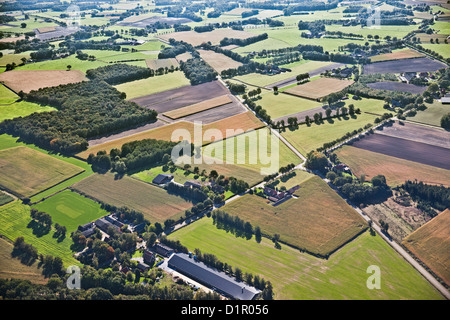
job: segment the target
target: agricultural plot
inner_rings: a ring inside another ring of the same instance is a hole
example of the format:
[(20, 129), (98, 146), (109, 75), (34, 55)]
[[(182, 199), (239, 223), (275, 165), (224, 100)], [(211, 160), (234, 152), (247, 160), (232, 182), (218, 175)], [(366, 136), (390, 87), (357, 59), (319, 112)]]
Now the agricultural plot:
[(159, 222), (161, 223), (170, 218), (176, 220), (182, 216), (185, 210), (192, 207), (192, 203), (185, 200), (178, 196), (167, 193), (164, 189), (151, 185), (142, 181), (125, 176), (120, 179), (116, 179), (114, 174), (95, 174), (73, 185), (73, 188), (99, 201), (118, 207), (124, 206), (137, 211), (143, 213), (144, 217), (152, 223)]
[(202, 43), (211, 42), (212, 45), (218, 45), (222, 39), (227, 38), (247, 39), (254, 36), (254, 34), (249, 32), (224, 28), (214, 29), (213, 31), (200, 33), (193, 31), (185, 31), (173, 33), (165, 34), (159, 36), (162, 40), (167, 41), (172, 38), (178, 41), (182, 40), (183, 41), (195, 46), (201, 45)]
[(382, 54), (370, 57), (371, 62), (375, 62), (388, 61), (395, 60), (408, 59), (413, 58), (424, 57), (424, 54), (421, 53), (415, 50), (408, 48), (407, 49), (403, 49), (395, 51), (391, 53)]
[(174, 58), (170, 58), (166, 59), (148, 59), (147, 58), (146, 63), (149, 69), (156, 70), (160, 69), (161, 68), (169, 68), (169, 70), (172, 66), (175, 68), (179, 66), (179, 65), (178, 61)]
[(379, 134), (374, 134), (352, 143), (353, 146), (357, 148), (376, 152), (395, 157), (443, 169), (450, 170), (450, 164), (448, 160), (450, 157), (450, 149), (442, 147), (395, 137)]
[(319, 100), (324, 97), (332, 93), (341, 91), (355, 82), (351, 80), (342, 80), (334, 78), (327, 78), (323, 77), (313, 81), (290, 88), (284, 91), (285, 92), (294, 95), (309, 99), (315, 100)]
[(315, 176), (303, 182), (295, 193), (295, 197), (275, 206), (268, 204), (268, 200), (255, 195), (246, 195), (226, 205), (221, 209), (232, 215), (238, 216), (242, 219), (260, 227), (264, 234), (280, 234), (280, 240), (300, 249), (322, 256), (327, 256), (366, 229), (368, 224), (320, 178)]
[(344, 146), (335, 151), (339, 159), (349, 167), (354, 175), (358, 177), (364, 174), (367, 180), (379, 174), (385, 175), (388, 186), (397, 186), (402, 184), (408, 180), (414, 181), (416, 179), (427, 184), (444, 185), (450, 187), (450, 171), (445, 169), (438, 168), (399, 158), (371, 151), (356, 148), (352, 146)]
[(67, 71), (59, 70), (33, 70), (31, 71), (17, 70), (12, 71), (0, 74), (0, 81), (5, 83), (10, 88), (16, 92), (22, 91), (28, 93), (33, 90), (37, 90), (41, 88), (58, 86), (64, 84), (75, 83), (87, 80), (83, 72), (76, 70)]
[(450, 284), (450, 271), (448, 267), (450, 263), (450, 237), (448, 231), (450, 227), (450, 209), (447, 209), (429, 222), (421, 227), (404, 239), (403, 244), (423, 262), (447, 284)]
[(59, 160), (27, 147), (20, 146), (0, 151), (0, 181), (1, 186), (10, 190), (16, 194), (22, 196), (29, 197), (76, 175), (84, 171), (82, 168), (76, 166), (63, 161)]
[[(222, 229), (217, 229), (210, 218), (203, 218), (169, 235), (169, 239), (178, 240), (192, 252), (197, 248), (204, 253), (213, 253), (218, 259), (242, 270), (259, 276), (272, 283), (276, 300), (284, 300), (353, 299), (384, 299), (388, 300), (407, 299), (444, 299), (441, 295), (408, 263), (400, 256), (379, 236), (371, 236), (367, 231), (334, 253), (327, 259), (321, 259), (282, 244), (280, 250), (275, 248), (271, 240), (263, 238), (259, 244), (253, 238), (249, 240), (234, 235)], [(371, 265), (383, 265), (381, 290), (369, 290), (366, 285), (367, 277), (366, 269)]]
[[(192, 22), (192, 20), (185, 18), (163, 17), (165, 16), (152, 16), (154, 17), (150, 17), (142, 19), (137, 20), (137, 21), (134, 19), (126, 21), (121, 21), (117, 23), (117, 25), (135, 28), (146, 28), (147, 25), (149, 25), (153, 24), (157, 22), (164, 23), (166, 23), (170, 25), (179, 24), (185, 24), (191, 22)], [(129, 18), (133, 18), (135, 17), (131, 17)]]
[(83, 225), (92, 221), (96, 220), (101, 217), (110, 214), (105, 210), (101, 209), (100, 204), (77, 193), (70, 190), (65, 190), (58, 193), (33, 206), (37, 210), (45, 212), (51, 215), (52, 221), (66, 227), (67, 229), (67, 234), (69, 234), (77, 229), (79, 225)]
[(163, 114), (173, 120), (197, 113), (207, 110), (215, 108), (228, 104), (232, 102), (232, 100), (229, 95), (225, 95), (214, 98), (188, 106), (170, 111)]
[(264, 92), (261, 96), (260, 100), (254, 101), (264, 109), (265, 109), (272, 119), (276, 119), (275, 121), (282, 117), (313, 109), (322, 106), (318, 102), (282, 93), (276, 95), (271, 92)]
[(421, 111), (417, 111), (417, 113), (413, 118), (412, 116), (411, 120), (416, 121), (423, 123), (440, 127), (440, 120), (444, 114), (445, 114), (450, 111), (449, 110), (448, 106), (443, 104), (439, 101), (435, 100), (432, 104), (425, 104), (427, 108), (426, 110)]
[(403, 83), (390, 81), (379, 81), (381, 82), (368, 83), (367, 86), (373, 89), (382, 90), (394, 91), (403, 92), (408, 92), (414, 94), (421, 94), (428, 88), (425, 86), (420, 86), (412, 84)]
[(223, 54), (217, 53), (213, 51), (209, 50), (198, 50), (201, 56), (205, 61), (207, 63), (220, 74), (223, 70), (232, 69), (236, 69), (244, 64), (242, 64), (242, 63), (234, 60), (228, 57)]
[(436, 60), (433, 60), (427, 57), (423, 58), (416, 58), (399, 60), (379, 62), (370, 64), (364, 66), (364, 73), (368, 74), (381, 73), (393, 73), (416, 72), (434, 72), (447, 66), (445, 64)]

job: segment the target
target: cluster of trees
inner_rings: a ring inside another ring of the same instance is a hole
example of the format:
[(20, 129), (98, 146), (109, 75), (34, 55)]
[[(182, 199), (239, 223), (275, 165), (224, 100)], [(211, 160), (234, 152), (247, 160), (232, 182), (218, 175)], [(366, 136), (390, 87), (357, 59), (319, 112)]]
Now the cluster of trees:
[(200, 33), (213, 31), (214, 29), (215, 28), (211, 25), (206, 25), (204, 26), (196, 26), (194, 27), (194, 31)]
[(312, 60), (337, 62), (349, 64), (362, 63), (369, 62), (368, 58), (362, 58), (358, 59), (352, 56), (344, 54), (336, 53), (324, 53), (313, 51), (306, 51), (302, 53), (304, 59)]
[(143, 108), (132, 102), (124, 100), (125, 96), (116, 89), (103, 81), (86, 81), (82, 82), (40, 89), (27, 94), (19, 93), (21, 97), (28, 101), (46, 105), (54, 106), (59, 111), (36, 113), (23, 117), (3, 121), (0, 125), (0, 132), (18, 136), (29, 142), (37, 145), (43, 148), (63, 153), (75, 153), (85, 150), (88, 145), (87, 138), (101, 135), (145, 122), (154, 121), (157, 115), (156, 111)]
[(158, 59), (174, 58), (178, 55), (184, 53), (188, 50), (186, 46), (182, 44), (180, 44), (173, 46), (169, 47), (165, 47), (164, 49), (160, 51), (158, 55)]
[(318, 170), (323, 172), (329, 165), (328, 158), (322, 152), (316, 151), (312, 151), (308, 153), (306, 158), (305, 167), (312, 170)]
[(445, 114), (441, 117), (440, 123), (441, 127), (447, 130), (450, 130), (450, 112)]
[(43, 212), (36, 210), (38, 209), (32, 208), (30, 211), (30, 215), (32, 219), (36, 221), (46, 227), (50, 227), (52, 224), (52, 219), (50, 214)]
[(335, 36), (339, 38), (345, 38), (343, 37), (354, 38), (360, 38), (360, 39), (364, 38), (364, 36), (360, 34), (350, 33), (348, 33), (340, 31), (328, 31), (326, 32), (327, 36)]
[(186, 77), (190, 80), (191, 85), (195, 85), (215, 80), (218, 75), (216, 71), (199, 57), (194, 57), (185, 61), (180, 61), (180, 68), (184, 73)]
[(182, 18), (186, 18), (192, 20), (196, 22), (199, 22), (203, 20), (201, 17), (196, 15), (194, 10), (196, 9), (191, 5), (190, 7), (176, 6), (168, 7), (167, 16), (168, 17)]
[(255, 9), (251, 10), (242, 12), (241, 17), (243, 18), (247, 18), (251, 16), (257, 15), (259, 14), (259, 10)]
[(255, 238), (257, 242), (261, 242), (261, 232), (260, 228), (253, 228), (250, 222), (242, 220), (237, 216), (232, 216), (224, 211), (220, 210), (213, 210), (212, 215), (213, 222), (217, 228), (221, 229), (225, 229), (230, 231), (237, 235), (242, 235), (250, 239), (252, 235), (255, 234)]
[(437, 209), (441, 211), (445, 210), (446, 208), (450, 208), (450, 188), (444, 186), (430, 185), (426, 184), (421, 181), (409, 181), (409, 180), (399, 187), (408, 192), (412, 199), (420, 203), (425, 206), (430, 206)]
[(31, 244), (29, 244), (24, 241), (24, 237), (18, 237), (14, 242), (13, 247), (12, 256), (20, 259), (22, 263), (29, 265), (30, 264), (34, 262), (38, 257), (38, 250)]
[(404, 106), (410, 103), (414, 103), (418, 95), (407, 92), (403, 92), (387, 90), (383, 90), (373, 89), (360, 82), (355, 82), (350, 86), (346, 89), (348, 93), (358, 96), (368, 98), (372, 98), (382, 100), (389, 98), (396, 101), (401, 105)]
[(120, 45), (116, 45), (112, 44), (110, 40), (94, 41), (95, 40), (85, 41), (77, 41), (68, 40), (61, 42), (59, 45), (60, 48), (66, 48), (69, 52), (73, 53), (79, 50), (107, 50), (120, 51)]
[(272, 59), (267, 61), (267, 63), (273, 64), (276, 65), (280, 65), (289, 64), (293, 62), (300, 61), (301, 59), (301, 54), (298, 52), (293, 52), (289, 53), (286, 53), (282, 55), (275, 57)]
[(208, 195), (204, 193), (201, 189), (186, 187), (182, 185), (172, 183), (167, 186), (167, 190), (169, 194), (170, 193), (178, 195), (184, 198), (186, 198), (193, 202), (202, 202), (208, 199)]
[(253, 101), (250, 99), (245, 99), (244, 103), (248, 105), (250, 109), (251, 109), (262, 119), (270, 125), (271, 123), (272, 125), (272, 120), (270, 116), (265, 109), (264, 109), (259, 105), (258, 105)]
[(128, 64), (114, 64), (101, 67), (94, 69), (90, 69), (86, 71), (86, 75), (89, 79), (94, 80), (101, 80), (113, 85), (119, 84), (125, 82), (137, 80), (149, 77), (155, 75), (154, 71), (148, 68), (130, 65)]
[(232, 38), (228, 38), (226, 37), (220, 41), (220, 46), (235, 45), (242, 46), (246, 46), (253, 43), (265, 40), (269, 37), (267, 33), (263, 33), (256, 36), (247, 38), (246, 39)]
[(324, 31), (325, 33), (325, 25), (321, 20), (309, 21), (304, 21), (300, 20), (298, 24), (299, 31), (300, 30), (309, 30), (310, 32), (312, 37), (319, 37)]
[(236, 94), (244, 94), (246, 89), (246, 87), (244, 84), (232, 83), (228, 81), (227, 80), (227, 85), (231, 93)]
[(345, 140), (349, 139), (353, 136), (355, 136), (359, 133), (363, 132), (363, 130), (366, 130), (373, 126), (371, 125), (373, 124), (369, 123), (362, 128), (356, 129), (351, 132), (347, 132), (346, 134), (341, 137), (329, 142), (324, 143), (322, 147), (317, 148), (317, 151), (324, 151), (340, 143), (345, 141)]

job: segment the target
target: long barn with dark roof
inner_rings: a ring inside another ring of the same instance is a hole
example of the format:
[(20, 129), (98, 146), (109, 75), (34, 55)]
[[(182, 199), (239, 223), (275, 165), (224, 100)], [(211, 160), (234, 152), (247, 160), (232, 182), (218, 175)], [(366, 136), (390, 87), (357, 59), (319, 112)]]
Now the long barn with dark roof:
[(224, 273), (211, 268), (201, 262), (197, 261), (185, 254), (181, 253), (177, 253), (172, 255), (168, 261), (168, 267), (212, 289), (222, 295), (229, 298), (237, 300), (253, 300), (261, 291), (243, 282), (239, 282)]

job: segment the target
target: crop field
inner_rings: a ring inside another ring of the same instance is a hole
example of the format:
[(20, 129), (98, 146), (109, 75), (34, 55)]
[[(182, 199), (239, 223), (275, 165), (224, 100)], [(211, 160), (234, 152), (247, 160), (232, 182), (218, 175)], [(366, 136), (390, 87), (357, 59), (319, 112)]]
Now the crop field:
[(348, 132), (362, 128), (369, 123), (373, 123), (376, 116), (371, 114), (363, 113), (350, 118), (349, 116), (336, 118), (325, 120), (324, 123), (318, 124), (314, 123), (309, 126), (300, 126), (299, 129), (293, 131), (289, 129), (281, 133), (298, 151), (304, 155), (311, 151), (323, 146), (324, 142), (329, 142), (343, 136)]
[(191, 105), (177, 109), (164, 113), (164, 115), (174, 120), (190, 115), (221, 106), (231, 103), (233, 101), (229, 95), (224, 95), (218, 97), (207, 100)]
[(416, 179), (427, 184), (444, 185), (450, 187), (450, 170), (443, 169), (387, 155), (350, 146), (344, 146), (335, 151), (340, 161), (348, 165), (354, 175), (358, 177), (364, 174), (368, 180), (377, 175), (381, 174), (385, 176), (388, 185), (393, 186), (401, 185), (408, 180), (414, 181)]
[(72, 265), (80, 265), (80, 262), (73, 257), (72, 256), (74, 252), (71, 249), (73, 242), (71, 238), (67, 236), (61, 241), (53, 237), (55, 231), (51, 230), (44, 234), (38, 229), (33, 229), (30, 225), (31, 220), (30, 213), (30, 207), (18, 201), (15, 201), (0, 207), (0, 233), (11, 241), (13, 241), (18, 237), (23, 236), (26, 243), (30, 243), (37, 248), (39, 254), (48, 255), (60, 257), (63, 261), (65, 267)]
[(60, 160), (55, 159), (42, 153), (29, 148), (20, 146), (21, 147), (12, 148), (0, 151), (0, 180), (2, 186), (20, 195), (29, 197), (82, 172), (83, 169)]
[(12, 71), (0, 74), (0, 81), (5, 83), (5, 84), (16, 92), (22, 91), (28, 93), (32, 90), (37, 90), (41, 88), (57, 86), (62, 84), (66, 84), (80, 82), (84, 80), (87, 80), (83, 72), (76, 70), (67, 71), (59, 70), (36, 70), (30, 71), (14, 70)]
[(357, 148), (371, 151), (415, 162), (448, 170), (450, 170), (450, 164), (448, 160), (450, 157), (450, 150), (444, 147), (436, 146), (424, 143), (380, 134), (374, 134), (352, 143), (353, 146)]
[(116, 179), (114, 174), (95, 174), (73, 185), (74, 189), (80, 191), (97, 200), (119, 207), (125, 206), (129, 208), (143, 213), (144, 217), (152, 223), (158, 222), (162, 223), (167, 219), (177, 219), (183, 215), (185, 210), (191, 208), (193, 204), (178, 196), (167, 193), (165, 190), (142, 181), (125, 176), (120, 179)]
[(416, 58), (399, 60), (379, 62), (370, 64), (364, 66), (364, 73), (368, 74), (381, 73), (393, 73), (416, 72), (433, 72), (445, 67), (447, 66), (441, 62), (427, 58), (426, 56), (422, 58)]
[(178, 61), (174, 58), (169, 58), (167, 59), (148, 59), (147, 58), (146, 63), (149, 69), (157, 70), (160, 68), (170, 68), (172, 65), (174, 68), (179, 66), (179, 65)]
[(6, 54), (6, 53), (1, 57), (0, 58), (0, 66), (7, 66), (5, 65), (10, 64), (14, 63), (17, 65), (21, 64), (22, 62), (22, 60), (20, 59), (24, 58), (29, 59), (30, 57), (29, 52), (24, 52), (26, 53), (16, 54)]
[(171, 38), (172, 38), (178, 41), (182, 40), (194, 46), (202, 45), (202, 43), (210, 41), (212, 45), (218, 45), (222, 39), (226, 37), (231, 38), (246, 39), (254, 36), (254, 34), (245, 31), (235, 30), (224, 28), (219, 29), (214, 29), (213, 31), (200, 33), (193, 31), (185, 31), (160, 35), (159, 37), (167, 42)]
[(309, 99), (318, 100), (332, 93), (340, 91), (344, 89), (355, 82), (351, 80), (342, 80), (334, 78), (325, 78), (325, 77), (290, 88), (284, 91), (285, 92), (294, 95)]
[(405, 59), (422, 57), (425, 55), (415, 50), (407, 48), (408, 49), (403, 49), (395, 51), (391, 53), (382, 54), (370, 57), (371, 62), (376, 62), (387, 61)]
[(300, 188), (295, 192), (296, 198), (292, 198), (276, 206), (269, 205), (267, 200), (257, 195), (246, 195), (222, 207), (223, 210), (232, 215), (237, 216), (255, 226), (260, 226), (262, 233), (272, 235), (276, 233), (280, 235), (280, 240), (300, 249), (323, 256), (327, 256), (367, 228), (367, 223), (341, 198), (323, 181), (318, 177), (313, 177), (300, 184)]
[(79, 225), (83, 225), (93, 221), (101, 217), (110, 214), (105, 210), (101, 209), (100, 204), (77, 193), (66, 189), (35, 205), (33, 207), (40, 211), (50, 214), (54, 223), (57, 223), (67, 228), (67, 234), (69, 234), (77, 229)]
[(447, 209), (429, 222), (421, 227), (404, 239), (403, 244), (431, 269), (434, 272), (448, 285), (450, 284), (450, 272), (449, 268), (450, 260), (450, 238), (448, 234), (448, 231), (450, 227), (450, 209)]
[(367, 86), (373, 89), (384, 90), (395, 91), (404, 92), (408, 92), (414, 94), (421, 94), (425, 91), (427, 87), (425, 86), (420, 86), (412, 84), (403, 83), (390, 81), (379, 81), (381, 82), (368, 83)]
[[(152, 139), (172, 141), (181, 141), (179, 137), (172, 138), (174, 131), (179, 129), (188, 131), (191, 137), (190, 142), (196, 141), (198, 140), (194, 140), (194, 124), (186, 121), (179, 121), (169, 124), (146, 131), (123, 137), (103, 143), (97, 144), (78, 154), (76, 156), (86, 159), (91, 152), (95, 154), (99, 151), (104, 150), (108, 151), (114, 148), (120, 148), (124, 143), (132, 141), (147, 139)], [(249, 111), (223, 119), (218, 121), (203, 125), (202, 136), (206, 130), (211, 129), (219, 130), (223, 137), (227, 137), (227, 130), (238, 130), (240, 129), (244, 132), (250, 130), (261, 128), (264, 125)], [(216, 140), (212, 138), (204, 137), (202, 144), (206, 144)]]
[(23, 279), (28, 280), (33, 283), (40, 284), (47, 284), (47, 279), (42, 275), (42, 271), (38, 267), (36, 262), (31, 267), (21, 263), (20, 260), (11, 256), (13, 249), (13, 245), (4, 239), (0, 238), (0, 279)]
[[(365, 232), (349, 243), (334, 253), (327, 259), (321, 259), (282, 244), (281, 250), (275, 248), (271, 240), (263, 238), (260, 244), (253, 239), (248, 240), (234, 235), (213, 225), (211, 218), (203, 218), (169, 235), (169, 239), (178, 240), (192, 252), (198, 247), (203, 253), (213, 253), (218, 259), (242, 270), (259, 276), (272, 283), (276, 300), (289, 300), (304, 299), (308, 300), (363, 299), (381, 299), (385, 300), (408, 299), (430, 300), (443, 298), (414, 268), (401, 257), (379, 236), (371, 236), (369, 232)], [(380, 290), (369, 290), (366, 285), (367, 275), (366, 270), (371, 265), (382, 265), (382, 285)]]
[(425, 43), (421, 44), (425, 49), (429, 49), (436, 52), (441, 55), (442, 55), (444, 59), (448, 59), (450, 56), (450, 52), (449, 54), (450, 48), (450, 47), (448, 43), (446, 45), (443, 41), (438, 44), (434, 43), (434, 44), (429, 43)]
[(126, 93), (128, 99), (133, 99), (162, 92), (176, 88), (186, 86), (190, 84), (189, 80), (185, 77), (183, 71), (174, 71), (174, 72), (159, 76), (151, 77), (144, 79), (127, 82), (119, 85), (113, 86), (118, 90)]
[(223, 70), (231, 69), (235, 69), (243, 65), (242, 64), (242, 63), (234, 60), (228, 57), (223, 54), (214, 52), (215, 51), (207, 50), (198, 50), (201, 56), (205, 61), (207, 63), (220, 74)]

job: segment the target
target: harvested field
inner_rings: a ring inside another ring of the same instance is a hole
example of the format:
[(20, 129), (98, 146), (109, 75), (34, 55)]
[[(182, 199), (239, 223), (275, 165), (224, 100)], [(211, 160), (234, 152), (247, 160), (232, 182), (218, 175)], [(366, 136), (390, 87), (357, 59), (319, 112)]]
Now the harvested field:
[(350, 146), (345, 146), (335, 151), (341, 161), (349, 166), (353, 174), (358, 177), (364, 174), (368, 180), (379, 174), (383, 174), (386, 178), (388, 185), (393, 186), (401, 185), (407, 180), (413, 181), (416, 179), (427, 184), (444, 185), (450, 187), (450, 171), (443, 169), (387, 155)]
[(193, 206), (191, 203), (178, 196), (167, 193), (164, 189), (160, 188), (130, 177), (126, 176), (120, 179), (116, 179), (114, 174), (109, 173), (107, 174), (95, 174), (73, 185), (73, 188), (95, 199), (118, 207), (125, 206), (129, 208), (143, 213), (145, 218), (152, 223), (158, 222), (162, 223), (167, 219), (177, 219), (183, 215), (185, 210)]
[[(178, 129), (188, 130), (192, 137), (194, 137), (194, 124), (186, 121), (179, 121), (170, 124), (146, 131), (130, 135), (100, 144), (97, 144), (82, 152), (76, 155), (82, 158), (87, 158), (91, 152), (95, 154), (99, 151), (104, 150), (108, 151), (114, 148), (120, 148), (124, 143), (137, 140), (150, 139), (167, 140), (171, 140), (173, 132)], [(208, 124), (203, 126), (203, 132), (209, 129), (216, 129), (221, 131), (224, 137), (227, 129), (232, 130), (242, 129), (244, 131), (261, 128), (264, 125), (256, 118), (252, 112), (248, 111), (237, 115)], [(203, 143), (208, 143), (212, 141), (207, 140)], [(179, 141), (179, 139), (175, 139), (174, 141)]]
[(56, 28), (54, 27), (44, 27), (36, 29), (40, 34), (46, 33), (48, 32), (52, 32), (56, 31)]
[(10, 88), (16, 92), (22, 91), (28, 93), (33, 90), (37, 90), (41, 88), (58, 86), (59, 85), (79, 82), (87, 80), (83, 72), (76, 70), (67, 71), (63, 70), (14, 70), (0, 74), (0, 81), (6, 84)]
[(192, 22), (192, 20), (185, 18), (176, 18), (161, 16), (153, 16), (155, 17), (144, 18), (146, 19), (141, 19), (138, 21), (127, 21), (129, 22), (122, 21), (117, 23), (117, 25), (121, 26), (125, 26), (135, 28), (146, 28), (147, 25), (151, 25), (157, 23), (155, 22), (166, 23), (170, 25), (179, 24), (184, 24)]
[(393, 125), (387, 126), (377, 129), (377, 133), (399, 138), (410, 140), (450, 149), (450, 132), (443, 129), (430, 127), (412, 123), (408, 122), (400, 122), (396, 121)]
[(179, 65), (178, 61), (174, 58), (170, 58), (166, 59), (150, 59), (146, 60), (146, 63), (149, 69), (157, 70), (160, 68), (169, 68), (172, 66), (175, 68), (179, 66)]
[(56, 26), (53, 31), (49, 31), (42, 33), (37, 32), (36, 37), (41, 40), (44, 41), (55, 38), (63, 37), (74, 33), (80, 30), (77, 28), (68, 28), (64, 27)]
[(447, 209), (429, 222), (415, 231), (404, 240), (403, 244), (412, 252), (446, 283), (448, 285), (450, 285), (450, 232), (450, 210)]
[(210, 99), (202, 102), (174, 110), (164, 113), (164, 115), (174, 120), (190, 115), (214, 108), (234, 102), (228, 95), (225, 95)]
[(187, 52), (176, 56), (175, 59), (179, 62), (183, 61), (187, 61), (187, 60), (192, 58), (192, 57), (191, 53)]
[(393, 73), (416, 72), (433, 72), (438, 70), (442, 68), (448, 67), (443, 63), (436, 60), (433, 60), (427, 57), (422, 58), (418, 58), (408, 59), (389, 61), (379, 62), (366, 65), (365, 64), (363, 73), (367, 74), (382, 73)]
[(223, 54), (214, 52), (215, 51), (207, 50), (198, 50), (202, 58), (203, 59), (214, 69), (220, 74), (223, 70), (231, 69), (235, 69), (243, 65), (242, 63), (234, 60)]
[(380, 82), (368, 83), (367, 86), (373, 89), (384, 90), (393, 91), (404, 92), (408, 92), (414, 94), (421, 94), (428, 88), (425, 86), (419, 86), (417, 85), (398, 82), (388, 81), (382, 81)]
[(407, 48), (409, 49), (400, 50), (390, 53), (382, 54), (370, 57), (370, 60), (373, 62), (389, 61), (394, 60), (406, 59), (422, 57), (425, 55), (415, 50), (411, 49)]
[(263, 233), (271, 235), (278, 233), (282, 241), (309, 252), (323, 256), (327, 256), (367, 228), (366, 222), (334, 191), (319, 177), (314, 176), (300, 184), (300, 188), (294, 194), (299, 198), (292, 198), (276, 206), (269, 205), (267, 200), (259, 196), (248, 194), (226, 205), (221, 209), (232, 215), (238, 216), (242, 219), (260, 227)]
[(362, 149), (380, 153), (391, 156), (415, 162), (448, 170), (450, 170), (450, 162), (447, 160), (450, 159), (450, 149), (404, 139), (380, 134), (373, 134), (353, 143), (352, 146)]
[(18, 195), (29, 197), (84, 171), (82, 168), (57, 159), (27, 147), (20, 146), (3, 150), (0, 151), (0, 185), (5, 188), (10, 190)]
[(325, 78), (325, 77), (307, 83), (290, 88), (284, 91), (284, 92), (309, 99), (318, 100), (332, 93), (340, 91), (344, 89), (355, 82), (351, 80), (342, 80), (334, 78)]
[(158, 37), (165, 41), (169, 41), (170, 38), (173, 38), (178, 41), (182, 40), (194, 46), (202, 45), (202, 43), (210, 41), (212, 45), (218, 45), (222, 39), (226, 37), (231, 38), (245, 39), (256, 36), (255, 34), (249, 32), (225, 28), (215, 29), (213, 31), (200, 33), (193, 31), (185, 31), (167, 34), (161, 35)]

